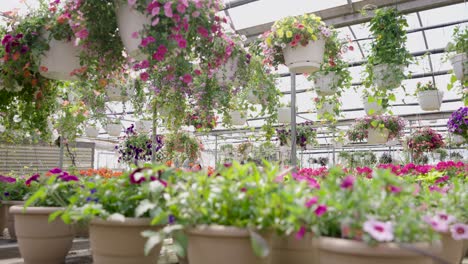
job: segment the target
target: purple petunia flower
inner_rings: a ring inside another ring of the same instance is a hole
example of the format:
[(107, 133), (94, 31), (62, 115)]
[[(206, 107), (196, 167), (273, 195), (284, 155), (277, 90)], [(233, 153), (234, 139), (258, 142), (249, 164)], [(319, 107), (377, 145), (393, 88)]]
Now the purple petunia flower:
[(170, 214), (172, 215), (169, 215), (168, 219), (168, 223), (170, 224), (174, 224), (176, 220), (174, 215)]
[(53, 174), (57, 174), (62, 173), (62, 170), (59, 168), (54, 168), (49, 171), (49, 172)]
[(39, 174), (35, 174), (33, 175), (26, 180), (25, 183), (27, 186), (31, 186), (29, 185), (34, 181), (38, 182), (40, 177), (40, 175)]
[(350, 175), (349, 175), (345, 177), (340, 185), (341, 188), (344, 189), (352, 189), (353, 186), (355, 181), (355, 177), (354, 177)]
[(74, 175), (70, 175), (66, 174), (67, 175), (62, 175), (57, 178), (61, 179), (61, 180), (66, 182), (73, 181), (79, 181), (79, 178), (78, 177)]
[(145, 175), (141, 172), (148, 168), (137, 168), (137, 169), (133, 171), (130, 175), (130, 182), (133, 184), (140, 184), (145, 181), (146, 181)]
[(320, 217), (321, 216), (327, 212), (327, 206), (323, 204), (321, 205), (319, 205), (314, 212), (316, 215), (316, 216)]
[(4, 176), (0, 175), (0, 182), (9, 183), (14, 183), (16, 182), (16, 178)]
[(301, 240), (304, 236), (306, 232), (306, 228), (305, 226), (301, 226), (297, 233), (296, 234), (295, 238), (298, 240)]

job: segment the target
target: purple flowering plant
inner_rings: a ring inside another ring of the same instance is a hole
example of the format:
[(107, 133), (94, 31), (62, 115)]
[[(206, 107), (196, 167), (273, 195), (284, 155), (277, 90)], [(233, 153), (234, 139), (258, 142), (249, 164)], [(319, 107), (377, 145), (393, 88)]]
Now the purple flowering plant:
[[(296, 130), (296, 145), (304, 149), (309, 144), (316, 144), (316, 138), (317, 134), (316, 130), (313, 126), (314, 123), (312, 121), (308, 121), (303, 123), (298, 124)], [(281, 146), (284, 146), (290, 144), (291, 134), (291, 130), (285, 126), (276, 129), (277, 136)]]
[(362, 141), (368, 137), (368, 130), (372, 128), (375, 129), (386, 129), (389, 131), (388, 140), (401, 137), (405, 126), (405, 121), (403, 118), (396, 116), (377, 115), (375, 116), (367, 116), (363, 118), (358, 118), (355, 123), (349, 131), (348, 129), (347, 135), (349, 140), (354, 142), (357, 141)]
[[(115, 148), (118, 152), (119, 156), (118, 161), (120, 163), (134, 164), (137, 165), (141, 162), (147, 162), (151, 161), (152, 155), (152, 141), (149, 136), (149, 135), (141, 133), (141, 134), (136, 131), (133, 124), (125, 130), (125, 135), (119, 138), (120, 142), (118, 146), (115, 146)], [(157, 160), (155, 161), (162, 162), (165, 157), (162, 149), (164, 144), (163, 143), (162, 136), (158, 135), (157, 138), (156, 154)]]
[(38, 181), (39, 177), (39, 174), (35, 174), (30, 176), (6, 176), (0, 175), (0, 201), (24, 201), (34, 193), (38, 189), (40, 185)]
[(462, 136), (465, 140), (465, 142), (468, 142), (468, 107), (460, 107), (458, 110), (454, 111), (448, 121), (447, 125), (449, 132), (453, 133), (454, 134)]

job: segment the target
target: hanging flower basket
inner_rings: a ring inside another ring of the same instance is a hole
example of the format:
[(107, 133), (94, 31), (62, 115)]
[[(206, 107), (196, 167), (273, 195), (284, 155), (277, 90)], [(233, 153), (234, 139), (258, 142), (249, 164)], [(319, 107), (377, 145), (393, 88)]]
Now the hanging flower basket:
[(324, 75), (320, 74), (314, 79), (315, 89), (317, 93), (318, 94), (322, 96), (329, 95), (333, 95), (337, 92), (332, 88), (337, 86), (338, 78), (335, 72), (330, 72)]
[(380, 106), (377, 101), (369, 102), (367, 97), (363, 98), (364, 111), (366, 112), (366, 115), (377, 115), (382, 113), (383, 112), (383, 108), (381, 104)]
[(427, 111), (432, 111), (439, 110), (443, 99), (444, 93), (443, 91), (435, 90), (429, 90), (427, 91), (422, 91), (418, 93), (418, 98), (419, 104), (422, 110)]
[(317, 112), (318, 118), (324, 118), (324, 116), (326, 113), (331, 114), (333, 114), (334, 106), (335, 108), (335, 103), (333, 102), (324, 102), (320, 108), (317, 107)]
[(315, 72), (319, 70), (320, 66), (323, 62), (323, 57), (325, 49), (325, 40), (321, 38), (315, 41), (311, 41), (305, 46), (300, 45), (293, 47), (289, 44), (286, 48), (283, 49), (283, 54), (286, 66), (289, 68), (290, 72), (299, 73), (311, 73)]
[(256, 94), (254, 94), (252, 90), (250, 90), (247, 95), (247, 101), (252, 104), (260, 104), (260, 100)]
[(463, 81), (468, 75), (468, 57), (466, 53), (460, 53), (462, 54), (457, 54), (453, 56), (450, 60), (451, 63), (453, 68), (453, 71), (458, 80)]
[(119, 124), (108, 124), (106, 128), (106, 130), (109, 135), (109, 136), (116, 137), (120, 136), (120, 135), (122, 131), (122, 126), (119, 122)]
[(142, 52), (139, 47), (141, 43), (142, 39), (141, 33), (146, 25), (150, 25), (151, 22), (149, 17), (146, 16), (132, 7), (130, 7), (126, 2), (128, 1), (116, 1), (117, 3), (116, 13), (118, 26), (120, 35), (125, 48), (128, 55), (133, 58), (137, 60), (142, 60), (147, 58), (147, 55)]
[(43, 55), (41, 55), (40, 62), (41, 69), (40, 74), (45, 77), (50, 79), (68, 81), (75, 81), (79, 79), (72, 74), (75, 70), (80, 68), (80, 61), (79, 56), (80, 52), (78, 47), (74, 46), (73, 42), (68, 42), (56, 40), (52, 38), (49, 43), (49, 50), (45, 51)]
[(242, 114), (240, 111), (231, 111), (230, 114), (231, 120), (231, 124), (236, 126), (240, 126), (245, 125), (245, 124), (247, 120)]
[(221, 66), (216, 73), (215, 76), (218, 81), (218, 84), (222, 86), (226, 86), (233, 82), (236, 76), (236, 73), (238, 69), (238, 63), (239, 63), (237, 58), (229, 58), (224, 65)]
[(97, 138), (99, 135), (99, 129), (95, 128), (97, 127), (91, 126), (87, 126), (85, 129), (85, 133), (87, 137), (93, 138)]
[(383, 63), (385, 64), (374, 65), (373, 72), (374, 76), (373, 81), (377, 87), (381, 88), (392, 89), (399, 87), (401, 84), (401, 79), (397, 76), (404, 71), (404, 65), (394, 65)]
[(368, 134), (367, 143), (370, 144), (385, 144), (388, 140), (389, 133), (388, 129), (383, 128), (383, 129), (368, 128)]
[(44, 263), (57, 264), (64, 263), (66, 256), (71, 248), (74, 235), (73, 230), (71, 225), (67, 225), (59, 218), (52, 222), (49, 222), (49, 215), (62, 208), (52, 207), (29, 207), (25, 209), (21, 206), (14, 206), (10, 208), (10, 214), (14, 215), (15, 219), (16, 232), (18, 239), (18, 243), (21, 255), (26, 263)]
[(136, 121), (135, 126), (136, 131), (143, 133), (149, 133), (152, 129), (153, 122), (150, 120), (138, 120), (140, 121)]
[(281, 123), (287, 123), (287, 124), (291, 123), (291, 108), (289, 107), (281, 107), (279, 108), (278, 109), (278, 122)]

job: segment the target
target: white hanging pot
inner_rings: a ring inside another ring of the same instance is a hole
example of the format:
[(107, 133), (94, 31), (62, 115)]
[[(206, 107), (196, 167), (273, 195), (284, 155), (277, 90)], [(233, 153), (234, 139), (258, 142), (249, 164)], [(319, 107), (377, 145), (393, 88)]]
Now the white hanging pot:
[(451, 63), (453, 68), (453, 71), (458, 80), (463, 81), (468, 75), (468, 57), (465, 52), (460, 54), (457, 54), (453, 56), (450, 60)]
[(430, 90), (428, 91), (422, 91), (418, 93), (418, 98), (419, 104), (422, 110), (426, 111), (430, 111), (439, 110), (441, 106), (444, 94), (443, 91), (435, 90)]
[(335, 103), (333, 102), (325, 102), (321, 105), (323, 106), (319, 109), (317, 106), (317, 112), (318, 118), (323, 118), (325, 114), (326, 113), (333, 114), (333, 110), (335, 106)]
[(310, 41), (306, 46), (298, 45), (294, 47), (287, 45), (283, 50), (283, 54), (285, 62), (285, 65), (289, 68), (290, 72), (301, 73), (311, 73), (315, 72), (319, 70), (320, 66), (323, 62), (323, 58), (325, 49), (325, 40), (321, 38), (315, 41)]
[(382, 106), (378, 104), (377, 100), (373, 101), (374, 102), (369, 102), (367, 97), (366, 96), (363, 100), (364, 109), (367, 115), (375, 115), (380, 114), (383, 112), (383, 108)]
[[(73, 71), (80, 68), (80, 58), (79, 60), (80, 51), (78, 47), (74, 46), (73, 42), (68, 42), (56, 40), (52, 38), (49, 43), (49, 49), (42, 54), (40, 58), (40, 66), (46, 68), (46, 70), (41, 70), (40, 73), (44, 77), (55, 80), (74, 81), (78, 80), (78, 77), (71, 74)], [(47, 33), (44, 38), (48, 39)]]
[(368, 130), (368, 134), (367, 143), (370, 144), (385, 144), (388, 140), (389, 133), (388, 129), (381, 129), (369, 128)]
[(153, 122), (150, 120), (138, 120), (140, 121), (136, 121), (135, 126), (136, 131), (138, 132), (145, 133), (149, 133), (151, 131)]
[(291, 108), (289, 107), (280, 107), (282, 108), (278, 108), (278, 122), (281, 123), (291, 123)]
[(401, 85), (401, 81), (399, 81), (395, 79), (396, 69), (398, 69), (402, 71), (404, 70), (404, 65), (397, 65), (395, 66), (384, 63), (385, 64), (379, 64), (374, 66), (373, 69), (373, 82), (377, 85), (375, 86), (389, 89), (393, 89), (398, 87)]
[(108, 97), (108, 101), (112, 102), (113, 101), (124, 101), (128, 99), (130, 97), (128, 96), (133, 96), (135, 93), (136, 92), (132, 89), (128, 88), (124, 91), (123, 91), (121, 86), (115, 85), (111, 85), (113, 86), (108, 86), (106, 89), (106, 93)]
[(236, 58), (229, 58), (224, 65), (221, 66), (218, 70), (215, 75), (215, 77), (218, 81), (218, 82), (221, 86), (225, 86), (228, 85), (234, 81), (235, 77), (238, 67), (238, 59)]
[(260, 101), (257, 95), (256, 95), (250, 90), (247, 95), (247, 101), (252, 104), (260, 104)]
[[(139, 47), (143, 38), (141, 33), (144, 29), (145, 25), (150, 25), (151, 21), (149, 17), (138, 11), (135, 8), (128, 6), (127, 1), (116, 1), (117, 3), (116, 13), (118, 26), (120, 35), (121, 38), (127, 53), (129, 56), (137, 60), (143, 60), (148, 57)], [(135, 38), (134, 34), (138, 34), (139, 35)]]
[(336, 86), (338, 79), (335, 72), (330, 72), (325, 75), (320, 74), (314, 79), (315, 89), (317, 93), (318, 94), (322, 96), (329, 95), (334, 95), (336, 92), (332, 87)]
[(109, 135), (109, 136), (116, 137), (120, 136), (120, 134), (122, 130), (122, 125), (120, 124), (108, 124), (106, 128), (106, 130)]
[(245, 124), (247, 120), (246, 118), (242, 116), (241, 112), (237, 111), (231, 111), (230, 114), (231, 119), (231, 123), (232, 125), (241, 126)]
[(97, 138), (99, 135), (99, 129), (98, 129), (95, 127), (91, 126), (87, 126), (85, 129), (85, 133), (87, 137), (93, 138)]

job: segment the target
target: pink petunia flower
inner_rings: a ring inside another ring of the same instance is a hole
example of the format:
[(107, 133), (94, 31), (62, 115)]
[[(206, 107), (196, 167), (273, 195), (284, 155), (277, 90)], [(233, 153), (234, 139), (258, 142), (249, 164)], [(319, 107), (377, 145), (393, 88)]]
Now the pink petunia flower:
[(178, 46), (181, 48), (186, 48), (187, 46), (187, 41), (185, 39), (182, 39), (178, 40)]
[(149, 78), (149, 74), (146, 72), (142, 72), (140, 75), (140, 79), (143, 81), (147, 81)]
[(179, 3), (177, 6), (177, 11), (181, 14), (185, 13), (187, 6), (183, 5), (185, 4)]
[(159, 23), (160, 19), (159, 17), (158, 17), (154, 19), (151, 24), (153, 26), (155, 26)]
[(391, 222), (383, 222), (371, 219), (371, 220), (366, 221), (363, 226), (363, 231), (367, 232), (371, 237), (378, 241), (383, 242), (388, 242), (394, 240), (393, 227)]
[(389, 185), (388, 188), (389, 191), (393, 193), (400, 193), (402, 190), (402, 188), (394, 185)]
[(297, 240), (301, 240), (304, 236), (306, 232), (306, 228), (305, 226), (301, 226), (297, 233), (296, 233), (295, 237)]
[(316, 216), (320, 217), (321, 216), (327, 212), (327, 206), (323, 204), (321, 205), (319, 205), (314, 212), (316, 215)]
[(193, 79), (191, 75), (187, 73), (188, 74), (186, 74), (182, 77), (182, 81), (187, 84), (188, 84), (192, 83)]
[(132, 38), (134, 39), (138, 39), (139, 37), (139, 33), (137, 32), (133, 32), (131, 35)]
[(355, 181), (355, 178), (351, 175), (349, 175), (345, 177), (341, 183), (340, 186), (343, 189), (352, 189)]
[(75, 36), (76, 38), (85, 39), (89, 36), (89, 33), (87, 29), (83, 29), (75, 33)]
[(203, 37), (207, 38), (209, 37), (209, 33), (207, 29), (205, 28), (200, 26), (200, 27), (197, 28), (197, 30), (198, 34), (199, 34)]
[(468, 225), (466, 224), (458, 223), (451, 226), (450, 231), (454, 240), (468, 240)]
[(141, 44), (139, 44), (143, 47), (147, 47), (150, 44), (155, 42), (156, 41), (154, 37), (150, 36), (147, 37), (142, 39)]
[(318, 199), (318, 197), (312, 197), (312, 198), (307, 201), (306, 200), (305, 206), (308, 208), (312, 207), (313, 205), (317, 203)]
[(172, 18), (173, 16), (172, 8), (172, 4), (171, 2), (167, 2), (164, 6), (164, 10), (166, 17), (168, 17)]

